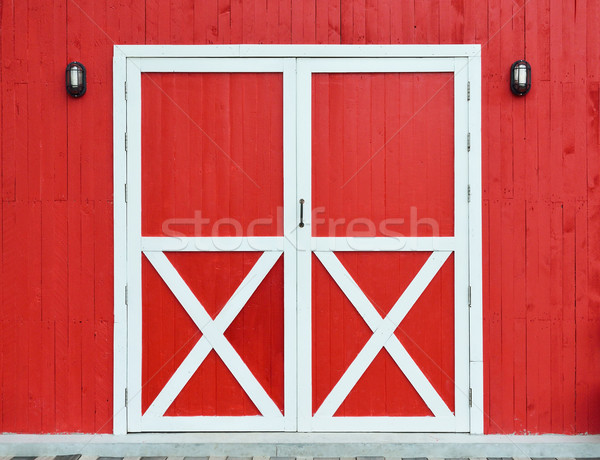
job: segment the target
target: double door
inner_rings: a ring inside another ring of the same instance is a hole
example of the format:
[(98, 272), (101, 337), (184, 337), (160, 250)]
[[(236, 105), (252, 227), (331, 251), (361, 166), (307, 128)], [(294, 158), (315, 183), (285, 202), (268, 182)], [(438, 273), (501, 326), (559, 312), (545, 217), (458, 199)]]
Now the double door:
[(170, 58), (127, 59), (127, 202), (126, 206), (127, 366), (127, 429), (133, 431), (469, 431), (469, 307), (468, 62), (466, 58), (242, 58)]

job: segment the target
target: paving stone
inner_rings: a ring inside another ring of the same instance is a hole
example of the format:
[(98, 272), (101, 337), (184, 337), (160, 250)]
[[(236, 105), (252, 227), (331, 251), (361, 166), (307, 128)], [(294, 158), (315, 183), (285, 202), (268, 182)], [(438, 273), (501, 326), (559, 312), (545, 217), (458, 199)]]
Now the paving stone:
[(209, 460), (209, 457), (207, 456), (203, 456), (205, 457), (184, 457), (184, 460)]
[(35, 457), (22, 456), (18, 456), (16, 457), (12, 457), (13, 460), (34, 460), (37, 458)]
[(71, 455), (64, 455), (56, 456), (55, 459), (58, 460), (78, 460), (81, 458), (81, 454), (75, 454)]

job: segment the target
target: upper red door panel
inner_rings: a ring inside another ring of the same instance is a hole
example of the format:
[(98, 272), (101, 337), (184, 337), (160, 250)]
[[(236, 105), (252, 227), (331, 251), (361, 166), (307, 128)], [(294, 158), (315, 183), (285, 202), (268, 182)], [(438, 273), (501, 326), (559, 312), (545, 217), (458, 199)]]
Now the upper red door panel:
[(454, 230), (454, 81), (451, 73), (389, 73), (367, 74), (352, 73), (348, 74), (312, 74), (312, 156), (313, 236), (453, 236)]
[(142, 236), (282, 236), (282, 226), (279, 221), (283, 204), (283, 131), (282, 74), (268, 73), (143, 73), (142, 79)]

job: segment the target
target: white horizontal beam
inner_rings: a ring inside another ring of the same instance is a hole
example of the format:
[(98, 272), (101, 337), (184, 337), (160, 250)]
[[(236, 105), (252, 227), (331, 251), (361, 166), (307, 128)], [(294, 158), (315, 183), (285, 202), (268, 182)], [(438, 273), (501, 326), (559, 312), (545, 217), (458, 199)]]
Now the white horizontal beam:
[(455, 68), (455, 63), (453, 58), (402, 58), (390, 57), (384, 60), (376, 57), (374, 58), (359, 58), (355, 59), (349, 58), (340, 59), (322, 58), (314, 58), (310, 59), (308, 67), (312, 73), (326, 73), (381, 72), (395, 72), (399, 73), (414, 72), (454, 72)]
[(476, 44), (466, 44), (464, 45), (115, 45), (114, 54), (129, 57), (269, 57), (464, 57), (481, 55), (481, 46)]
[(284, 237), (142, 237), (142, 242), (141, 247), (143, 251), (184, 251), (191, 252), (196, 251), (200, 252), (223, 251), (283, 251)]
[(200, 431), (204, 432), (227, 431), (248, 431), (248, 427), (252, 427), (253, 430), (266, 431), (284, 431), (284, 418), (269, 418), (261, 416), (188, 416), (164, 417), (148, 416), (144, 415), (141, 419), (141, 426), (144, 431), (183, 432)]
[(150, 57), (140, 60), (140, 71), (145, 72), (201, 72), (206, 73), (229, 72), (283, 72), (284, 62), (281, 58), (274, 59), (266, 58), (241, 58), (237, 57), (229, 58), (226, 57), (217, 59), (212, 58), (192, 57), (186, 59), (182, 59), (178, 57)]
[(451, 251), (455, 249), (455, 237), (339, 237), (313, 237), (311, 240), (311, 247), (313, 251)]
[(312, 429), (317, 431), (346, 432), (376, 431), (387, 432), (447, 432), (455, 431), (455, 417), (452, 416), (446, 417), (351, 417), (314, 417), (312, 420)]

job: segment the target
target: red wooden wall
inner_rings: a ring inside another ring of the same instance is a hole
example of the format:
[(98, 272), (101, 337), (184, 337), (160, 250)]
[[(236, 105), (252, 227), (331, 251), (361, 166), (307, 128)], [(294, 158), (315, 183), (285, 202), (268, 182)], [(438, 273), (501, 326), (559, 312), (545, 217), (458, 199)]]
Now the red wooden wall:
[[(480, 43), (483, 47), (483, 143), (485, 408), (487, 433), (600, 433), (600, 71), (600, 3), (596, 0), (439, 0), (422, 1), (364, 0), (226, 0), (210, 1), (178, 0), (3, 0), (1, 4), (1, 173), (0, 432), (111, 432), (112, 400), (112, 68), (112, 44), (309, 43)], [(511, 96), (507, 80), (510, 63), (524, 56), (533, 66), (533, 89), (524, 99)], [(81, 100), (68, 99), (64, 89), (64, 67), (71, 60), (81, 60), (88, 68), (88, 92)]]

